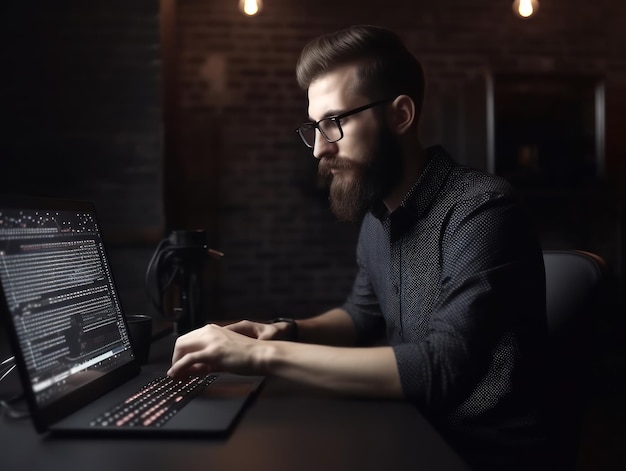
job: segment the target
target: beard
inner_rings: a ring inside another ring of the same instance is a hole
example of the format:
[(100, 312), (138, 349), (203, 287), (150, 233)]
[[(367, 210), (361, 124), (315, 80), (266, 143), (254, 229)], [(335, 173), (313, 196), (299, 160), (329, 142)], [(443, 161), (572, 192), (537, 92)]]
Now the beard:
[[(329, 201), (331, 210), (338, 220), (357, 222), (376, 204), (381, 202), (401, 180), (403, 169), (400, 145), (397, 139), (385, 124), (380, 129), (375, 146), (370, 153), (358, 162), (339, 157), (323, 158), (319, 163), (318, 173), (321, 177), (330, 179)], [(338, 175), (331, 174), (332, 169), (342, 170)]]

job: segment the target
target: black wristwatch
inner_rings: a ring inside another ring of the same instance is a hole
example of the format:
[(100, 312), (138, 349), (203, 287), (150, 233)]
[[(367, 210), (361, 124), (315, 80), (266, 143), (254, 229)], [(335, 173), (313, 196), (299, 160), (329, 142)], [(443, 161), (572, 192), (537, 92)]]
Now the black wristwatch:
[(298, 339), (298, 328), (296, 320), (292, 318), (279, 317), (271, 320), (270, 323), (274, 323), (285, 322), (291, 325), (291, 335), (289, 340), (293, 341), (297, 341)]

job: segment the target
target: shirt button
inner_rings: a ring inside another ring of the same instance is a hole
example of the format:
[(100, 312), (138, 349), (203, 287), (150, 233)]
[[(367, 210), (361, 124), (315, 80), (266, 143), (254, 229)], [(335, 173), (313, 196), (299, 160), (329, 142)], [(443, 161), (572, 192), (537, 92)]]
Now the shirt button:
[(393, 287), (395, 294), (398, 294), (400, 290), (399, 291), (399, 286), (397, 284), (393, 284)]

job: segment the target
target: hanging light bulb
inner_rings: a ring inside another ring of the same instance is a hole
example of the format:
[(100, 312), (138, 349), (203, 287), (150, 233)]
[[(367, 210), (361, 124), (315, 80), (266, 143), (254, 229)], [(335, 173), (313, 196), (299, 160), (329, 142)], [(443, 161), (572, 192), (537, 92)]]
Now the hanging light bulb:
[(520, 17), (525, 19), (529, 18), (534, 15), (537, 11), (539, 7), (538, 0), (515, 0), (513, 3), (513, 11)]
[(262, 0), (239, 0), (239, 9), (245, 14), (249, 16), (253, 16), (257, 14), (261, 11), (262, 7)]

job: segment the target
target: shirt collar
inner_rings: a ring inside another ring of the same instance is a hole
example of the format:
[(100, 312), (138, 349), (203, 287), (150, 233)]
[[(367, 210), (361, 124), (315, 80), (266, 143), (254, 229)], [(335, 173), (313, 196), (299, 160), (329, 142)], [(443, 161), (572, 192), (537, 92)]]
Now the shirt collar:
[(425, 155), (428, 163), (412, 187), (403, 199), (400, 205), (393, 213), (389, 213), (382, 201), (372, 208), (372, 214), (384, 223), (387, 218), (394, 228), (393, 233), (401, 233), (405, 230), (428, 209), (444, 184), (450, 171), (456, 164), (442, 146), (436, 145), (425, 149)]

